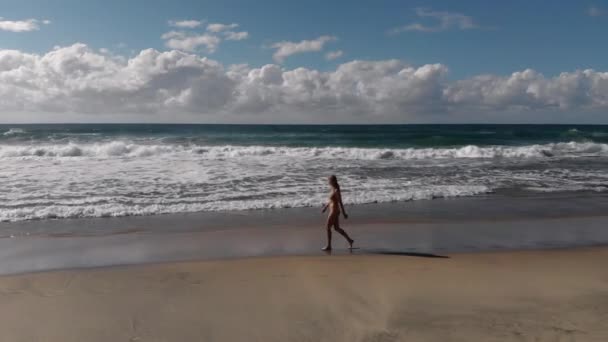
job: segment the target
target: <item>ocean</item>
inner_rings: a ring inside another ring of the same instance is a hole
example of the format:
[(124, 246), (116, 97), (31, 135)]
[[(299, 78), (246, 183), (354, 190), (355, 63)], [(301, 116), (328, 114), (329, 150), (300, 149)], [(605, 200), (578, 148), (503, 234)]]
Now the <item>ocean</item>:
[(336, 174), (341, 184), (346, 204), (380, 203), (484, 195), (499, 193), (514, 196), (530, 193), (594, 193), (608, 191), (608, 126), (558, 125), (177, 125), (155, 124), (50, 124), (46, 125), (0, 125), (0, 222), (52, 219), (152, 215), (161, 214), (321, 206), (328, 194), (327, 175)]

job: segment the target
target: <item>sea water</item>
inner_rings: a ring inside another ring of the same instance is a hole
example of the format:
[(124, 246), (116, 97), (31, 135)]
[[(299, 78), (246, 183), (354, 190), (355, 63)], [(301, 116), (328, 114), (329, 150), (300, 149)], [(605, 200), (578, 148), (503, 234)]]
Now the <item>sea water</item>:
[(320, 206), (327, 197), (327, 175), (338, 175), (346, 204), (404, 201), (489, 194), (497, 192), (508, 194), (559, 192), (602, 192), (608, 190), (608, 126), (543, 125), (224, 125), (63, 124), (59, 125), (0, 125), (0, 221), (143, 215), (192, 212)]

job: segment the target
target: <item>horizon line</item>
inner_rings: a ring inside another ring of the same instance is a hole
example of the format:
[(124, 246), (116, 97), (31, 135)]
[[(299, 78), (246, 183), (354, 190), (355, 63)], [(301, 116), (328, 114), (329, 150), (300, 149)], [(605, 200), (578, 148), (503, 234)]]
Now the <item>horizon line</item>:
[(582, 126), (607, 126), (608, 123), (481, 123), (477, 122), (461, 123), (377, 123), (373, 124), (367, 123), (195, 123), (147, 122), (54, 122), (22, 123), (16, 122), (8, 123), (0, 122), (0, 125), (89, 125), (176, 125), (189, 125), (244, 126), (387, 126), (426, 125), (451, 125), (455, 126), (470, 125), (542, 125), (565, 126), (571, 125)]

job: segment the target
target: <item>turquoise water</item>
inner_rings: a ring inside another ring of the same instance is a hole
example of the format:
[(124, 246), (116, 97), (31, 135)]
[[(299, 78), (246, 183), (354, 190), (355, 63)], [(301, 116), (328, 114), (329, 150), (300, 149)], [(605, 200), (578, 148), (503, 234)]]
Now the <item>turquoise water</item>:
[(425, 200), (437, 198), (486, 195), (491, 193), (602, 192), (608, 190), (608, 126), (548, 125), (313, 125), (298, 126), (278, 125), (217, 125), (72, 124), (68, 125), (0, 125), (0, 221), (165, 214), (170, 213), (318, 206), (326, 199), (328, 175), (338, 174), (347, 204)]

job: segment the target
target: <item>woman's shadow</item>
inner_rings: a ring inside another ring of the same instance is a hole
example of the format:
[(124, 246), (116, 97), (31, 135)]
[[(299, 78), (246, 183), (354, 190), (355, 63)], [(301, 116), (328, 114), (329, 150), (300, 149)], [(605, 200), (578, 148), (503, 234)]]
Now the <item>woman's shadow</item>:
[[(406, 256), (412, 257), (431, 258), (450, 258), (449, 256), (430, 253), (412, 252), (403, 251), (387, 250), (367, 250), (360, 253), (356, 253), (360, 248), (353, 248), (348, 250), (350, 254), (360, 254), (383, 255)], [(333, 250), (327, 250), (324, 252), (328, 255), (333, 255)]]

